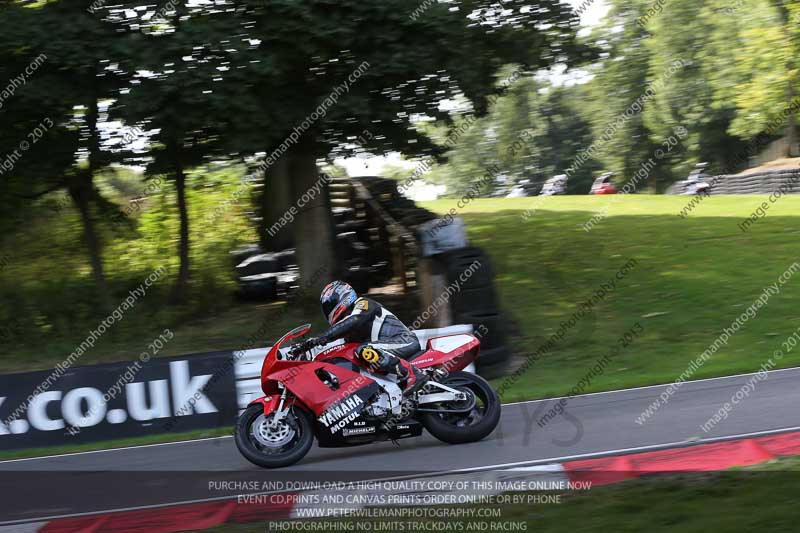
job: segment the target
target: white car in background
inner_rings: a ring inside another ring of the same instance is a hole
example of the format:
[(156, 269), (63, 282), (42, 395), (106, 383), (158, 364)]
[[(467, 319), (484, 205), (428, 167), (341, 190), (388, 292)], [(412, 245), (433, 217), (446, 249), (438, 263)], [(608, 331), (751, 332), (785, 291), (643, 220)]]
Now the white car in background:
[(515, 187), (504, 197), (511, 198), (526, 197), (530, 196), (529, 191), (522, 187)]
[(568, 178), (567, 175), (561, 174), (563, 175), (558, 175), (551, 178), (546, 181), (539, 195), (541, 196), (562, 195), (566, 194), (566, 190)]
[(683, 189), (682, 195), (706, 195), (710, 194), (711, 186), (706, 180), (707, 176), (704, 171), (708, 167), (708, 163), (698, 163), (691, 172), (687, 179), (678, 183)]
[(531, 190), (530, 180), (525, 179), (519, 182), (516, 186), (511, 189), (509, 193), (504, 196), (507, 198), (512, 198), (527, 197), (535, 195)]

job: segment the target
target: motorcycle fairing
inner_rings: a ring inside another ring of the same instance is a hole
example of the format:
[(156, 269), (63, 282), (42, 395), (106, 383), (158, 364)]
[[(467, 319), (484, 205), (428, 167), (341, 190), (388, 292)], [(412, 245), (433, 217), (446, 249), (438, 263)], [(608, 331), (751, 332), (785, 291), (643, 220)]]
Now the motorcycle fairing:
[(262, 385), (262, 391), (267, 395), (281, 394), (277, 381), (271, 377), (279, 374), (283, 376), (287, 379), (291, 379), (306, 363), (301, 361), (275, 360), (269, 361), (269, 355), (263, 366), (261, 379)]
[(329, 362), (334, 359), (345, 359), (354, 365), (359, 367), (363, 366), (361, 362), (354, 352), (359, 345), (358, 343), (347, 343), (345, 344), (341, 344), (325, 350), (315, 357), (315, 361), (321, 362), (325, 361)]
[(375, 440), (381, 433), (378, 420), (364, 416), (367, 406), (383, 391), (378, 384), (370, 380), (370, 384), (354, 392), (328, 408), (317, 417), (317, 434), (318, 442), (321, 447), (340, 446), (351, 444), (358, 444)]
[[(268, 415), (277, 410), (280, 403), (280, 397), (279, 393), (274, 395), (268, 395), (252, 400), (248, 406), (258, 404), (262, 405), (264, 414)], [(294, 398), (288, 398), (284, 407), (289, 406), (296, 405), (297, 403)]]
[(303, 364), (299, 361), (278, 360), (278, 355), (281, 345), (287, 341), (307, 334), (311, 328), (311, 324), (304, 324), (288, 332), (275, 343), (268, 352), (262, 364), (261, 375), (262, 390), (267, 395), (278, 393), (279, 391), (276, 383), (268, 380), (268, 374)]
[(382, 423), (374, 420), (365, 420), (360, 417), (334, 435), (328, 432), (320, 431), (318, 435), (318, 444), (320, 448), (355, 446), (382, 440), (396, 440), (420, 436), (423, 432), (423, 427), (421, 423), (413, 419), (389, 426), (388, 430), (382, 427)]
[(472, 335), (463, 334), (431, 338), (428, 342), (428, 350), (411, 361), (417, 368), (444, 367), (448, 371), (456, 371), (461, 370), (478, 358), (480, 341)]
[(386, 435), (386, 438), (397, 440), (405, 438), (421, 436), (424, 428), (421, 423), (414, 419), (410, 419), (392, 426)]
[[(281, 382), (316, 416), (320, 416), (327, 409), (341, 400), (370, 385), (378, 386), (372, 379), (337, 365), (314, 361), (315, 362), (303, 362), (302, 366), (289, 368), (268, 374), (268, 379)], [(317, 371), (322, 371), (335, 377), (339, 385), (334, 389), (324, 383)]]

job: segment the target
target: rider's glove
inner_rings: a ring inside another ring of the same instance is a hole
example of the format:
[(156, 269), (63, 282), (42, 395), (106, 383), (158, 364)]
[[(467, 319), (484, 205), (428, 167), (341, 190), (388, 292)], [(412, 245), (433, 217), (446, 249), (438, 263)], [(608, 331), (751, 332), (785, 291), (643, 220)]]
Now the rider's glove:
[(325, 343), (317, 338), (311, 338), (304, 341), (293, 346), (290, 350), (293, 356), (296, 356), (303, 353), (308, 351), (315, 347)]
[(326, 344), (326, 341), (320, 338), (311, 338), (302, 343), (306, 346), (306, 350), (312, 349), (312, 348)]

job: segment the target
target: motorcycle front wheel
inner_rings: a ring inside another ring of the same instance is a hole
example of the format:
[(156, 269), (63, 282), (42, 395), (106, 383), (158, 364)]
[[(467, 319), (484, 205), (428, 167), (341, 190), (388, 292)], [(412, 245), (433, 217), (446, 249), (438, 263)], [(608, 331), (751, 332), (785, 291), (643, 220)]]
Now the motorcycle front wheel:
[(266, 416), (260, 403), (247, 408), (237, 421), (234, 436), (237, 447), (242, 455), (253, 464), (265, 468), (277, 468), (292, 465), (299, 461), (307, 454), (313, 443), (313, 427), (309, 415), (300, 408), (292, 407), (282, 420), (275, 422), (275, 412)]
[[(439, 382), (444, 385), (464, 391), (468, 399), (464, 401), (444, 402), (435, 405), (432, 409), (440, 408), (444, 412), (424, 412), (419, 414), (419, 418), (424, 427), (436, 438), (446, 443), (457, 444), (479, 441), (489, 435), (496, 427), (499, 422), (501, 414), (501, 405), (500, 400), (496, 392), (486, 380), (475, 374), (464, 372), (453, 372)], [(473, 405), (468, 411), (455, 413), (446, 411), (459, 409), (459, 407)]]

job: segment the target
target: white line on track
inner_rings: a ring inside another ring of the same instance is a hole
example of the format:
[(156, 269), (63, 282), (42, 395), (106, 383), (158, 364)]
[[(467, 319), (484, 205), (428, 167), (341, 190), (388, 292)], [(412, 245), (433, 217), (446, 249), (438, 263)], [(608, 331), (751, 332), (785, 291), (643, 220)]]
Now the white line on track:
[[(145, 448), (188, 444), (202, 442), (208, 442), (216, 440), (233, 438), (230, 434), (225, 436), (179, 441), (131, 446), (79, 452), (75, 452), (35, 457), (5, 460), (0, 461), (0, 465), (8, 463), (40, 460), (100, 453), (106, 453)], [(567, 398), (577, 398), (601, 395), (618, 394), (632, 391), (649, 389), (669, 386), (674, 383), (661, 384), (597, 392), (571, 396), (564, 396), (507, 403), (502, 406), (510, 406), (530, 403), (545, 402)], [(686, 381), (685, 384), (691, 384), (737, 378), (759, 374), (757, 372)], [(789, 371), (800, 371), (800, 367), (794, 367), (769, 371), (766, 373), (771, 374)]]
[[(691, 447), (701, 444), (707, 444), (751, 437), (768, 435), (800, 430), (800, 426), (791, 427), (702, 439), (691, 442), (684, 441), (610, 450), (516, 462), (504, 463), (432, 472), (424, 474), (413, 474), (383, 478), (356, 480), (352, 481), (389, 482), (428, 477), (437, 477), (455, 474), (495, 470), (511, 469), (517, 467), (545, 465), (568, 461), (642, 452), (682, 447)], [(0, 526), (4, 526), (32, 522), (44, 522), (52, 520), (121, 512), (144, 510), (236, 499), (237, 495), (190, 500), (186, 500), (160, 504), (110, 509), (89, 512), (60, 515), (4, 522), (0, 522)], [(248, 496), (278, 494), (286, 491), (275, 490), (254, 494)]]
[(73, 452), (61, 454), (6, 460), (0, 461), (1, 464), (49, 459), (55, 458), (76, 456), (100, 453), (116, 452), (120, 451), (164, 446), (179, 445), (202, 442), (206, 442), (215, 440), (232, 438), (231, 434), (223, 436), (197, 439), (140, 445), (105, 449), (80, 452)]

